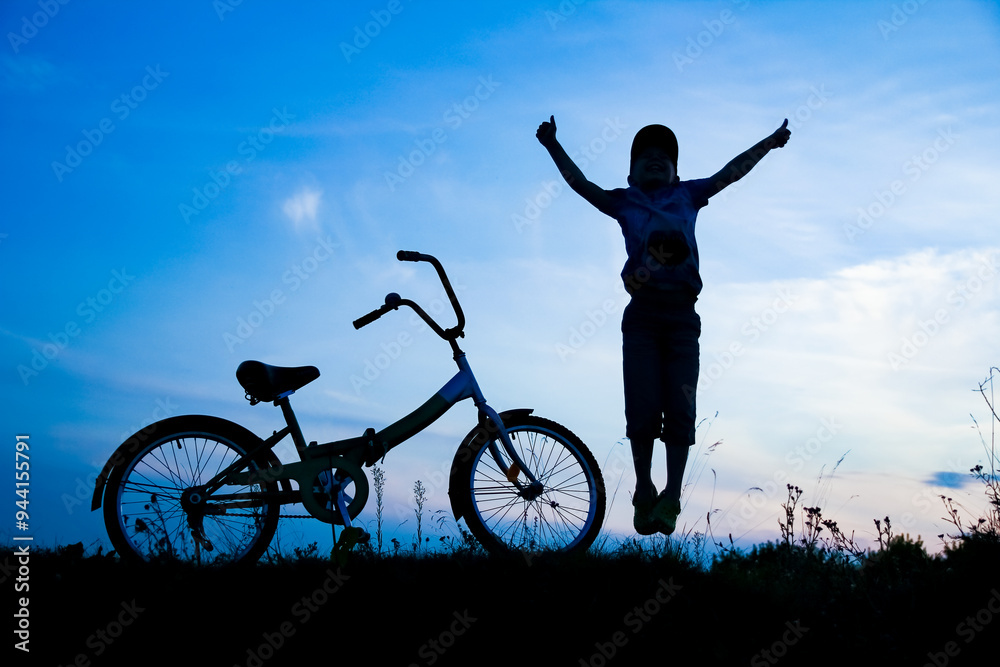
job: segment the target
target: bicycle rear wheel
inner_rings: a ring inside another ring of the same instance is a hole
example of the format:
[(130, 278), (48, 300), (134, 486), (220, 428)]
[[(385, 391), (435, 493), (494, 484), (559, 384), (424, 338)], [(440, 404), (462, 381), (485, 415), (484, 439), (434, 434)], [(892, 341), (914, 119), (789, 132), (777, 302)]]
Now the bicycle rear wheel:
[[(159, 422), (132, 437), (139, 444), (130, 456), (112, 470), (104, 491), (104, 517), (110, 540), (123, 560), (134, 562), (168, 558), (205, 564), (242, 564), (256, 562), (267, 548), (277, 528), (280, 506), (273, 495), (279, 490), (276, 482), (224, 485), (214, 494), (239, 495), (237, 500), (214, 502), (210, 496), (202, 511), (190, 511), (181, 505), (181, 497), (186, 490), (203, 484), (257, 446), (261, 441), (254, 434), (231, 422), (204, 416), (182, 416)], [(267, 467), (268, 451), (242, 470), (254, 470)]]
[[(512, 443), (520, 457), (543, 486), (543, 491), (536, 497), (526, 494), (509, 481), (490, 451), (488, 438), (480, 428), (465, 444), (471, 454), (458, 470), (459, 478), (453, 492), (461, 495), (462, 513), (471, 532), (486, 549), (492, 552), (525, 551), (577, 552), (586, 550), (596, 538), (603, 522), (606, 501), (603, 478), (593, 455), (574, 433), (554, 422), (529, 415), (516, 415), (504, 421)], [(504, 469), (512, 464), (501, 445), (500, 450)], [(519, 479), (522, 483), (526, 480), (522, 473)]]

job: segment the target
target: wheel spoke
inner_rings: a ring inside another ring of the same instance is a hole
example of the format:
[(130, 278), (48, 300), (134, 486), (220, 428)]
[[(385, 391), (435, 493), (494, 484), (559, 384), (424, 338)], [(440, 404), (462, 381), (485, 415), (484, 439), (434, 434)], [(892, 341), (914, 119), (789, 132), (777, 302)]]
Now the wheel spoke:
[[(229, 438), (196, 429), (191, 431), (180, 431), (137, 452), (116, 481), (115, 507), (117, 527), (109, 527), (109, 534), (116, 532), (124, 542), (115, 546), (145, 560), (164, 555), (194, 562), (215, 562), (238, 561), (251, 556), (255, 559), (270, 540), (277, 523), (279, 507), (275, 500), (264, 497), (255, 500), (254, 494), (275, 493), (278, 485), (274, 482), (224, 486), (218, 490), (220, 494), (243, 494), (242, 502), (250, 501), (251, 505), (242, 505), (238, 513), (203, 514), (190, 520), (180, 501), (185, 491), (215, 476), (248, 451)], [(194, 525), (200, 525), (203, 534), (213, 548), (209, 552), (194, 536)]]
[(471, 529), (489, 545), (499, 541), (501, 547), (522, 549), (566, 551), (589, 546), (603, 521), (604, 499), (603, 482), (592, 457), (583, 445), (570, 436), (564, 436), (557, 425), (538, 419), (536, 423), (508, 425), (508, 432), (519, 456), (531, 473), (543, 486), (542, 493), (528, 502), (519, 488), (510, 483), (491, 453), (487, 444), (481, 445), (471, 463), (470, 486), (472, 516), (467, 518)]

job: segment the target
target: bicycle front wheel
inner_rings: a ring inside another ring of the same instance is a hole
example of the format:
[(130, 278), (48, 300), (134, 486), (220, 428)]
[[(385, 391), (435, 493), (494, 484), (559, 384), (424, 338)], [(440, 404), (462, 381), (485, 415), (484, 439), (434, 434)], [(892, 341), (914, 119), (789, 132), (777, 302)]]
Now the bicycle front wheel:
[[(605, 488), (600, 470), (592, 454), (574, 433), (554, 422), (529, 415), (518, 415), (504, 421), (512, 444), (521, 459), (544, 487), (540, 494), (526, 493), (510, 481), (503, 471), (512, 465), (505, 448), (499, 446), (503, 468), (498, 464), (489, 448), (489, 440), (481, 432), (468, 443), (471, 455), (460, 470), (457, 492), (464, 496), (464, 517), (471, 532), (486, 549), (492, 552), (506, 552), (511, 550), (573, 552), (586, 550), (596, 538), (602, 525), (605, 511)], [(524, 487), (525, 477), (522, 473), (518, 479)]]
[[(210, 417), (184, 415), (159, 422), (132, 437), (139, 444), (133, 453), (111, 471), (104, 492), (104, 517), (110, 540), (122, 559), (131, 562), (168, 558), (204, 564), (239, 564), (255, 562), (266, 550), (277, 528), (280, 506), (275, 499), (278, 488), (277, 482), (263, 482), (246, 485), (235, 483), (222, 486), (197, 510), (183, 507), (181, 499), (185, 491), (203, 484), (252, 450), (261, 441), (254, 434), (231, 422)], [(267, 467), (266, 453), (244, 466), (243, 471)], [(221, 494), (228, 500), (216, 501), (212, 498)]]

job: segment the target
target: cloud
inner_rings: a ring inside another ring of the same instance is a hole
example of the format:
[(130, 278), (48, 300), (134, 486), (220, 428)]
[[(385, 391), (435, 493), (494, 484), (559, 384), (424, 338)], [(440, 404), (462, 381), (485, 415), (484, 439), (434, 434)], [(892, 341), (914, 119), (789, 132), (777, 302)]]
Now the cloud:
[(318, 229), (317, 213), (322, 195), (322, 191), (312, 189), (308, 187), (304, 187), (297, 193), (283, 202), (282, 210), (295, 225), (297, 231), (303, 228)]
[(968, 474), (964, 474), (946, 471), (938, 471), (933, 473), (927, 483), (936, 486), (944, 487), (952, 489), (959, 489), (964, 487), (970, 482), (970, 478)]

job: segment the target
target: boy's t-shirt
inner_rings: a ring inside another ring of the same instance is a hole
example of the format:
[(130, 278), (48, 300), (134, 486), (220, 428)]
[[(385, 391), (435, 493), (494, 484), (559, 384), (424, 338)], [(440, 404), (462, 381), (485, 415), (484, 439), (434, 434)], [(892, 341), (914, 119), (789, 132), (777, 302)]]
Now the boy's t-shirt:
[(628, 258), (621, 274), (627, 290), (633, 294), (641, 288), (649, 287), (662, 291), (680, 291), (696, 298), (702, 288), (695, 232), (695, 222), (698, 211), (708, 203), (710, 178), (678, 182), (647, 194), (635, 187), (608, 191), (612, 198), (611, 209), (604, 212), (618, 221), (623, 233)]

